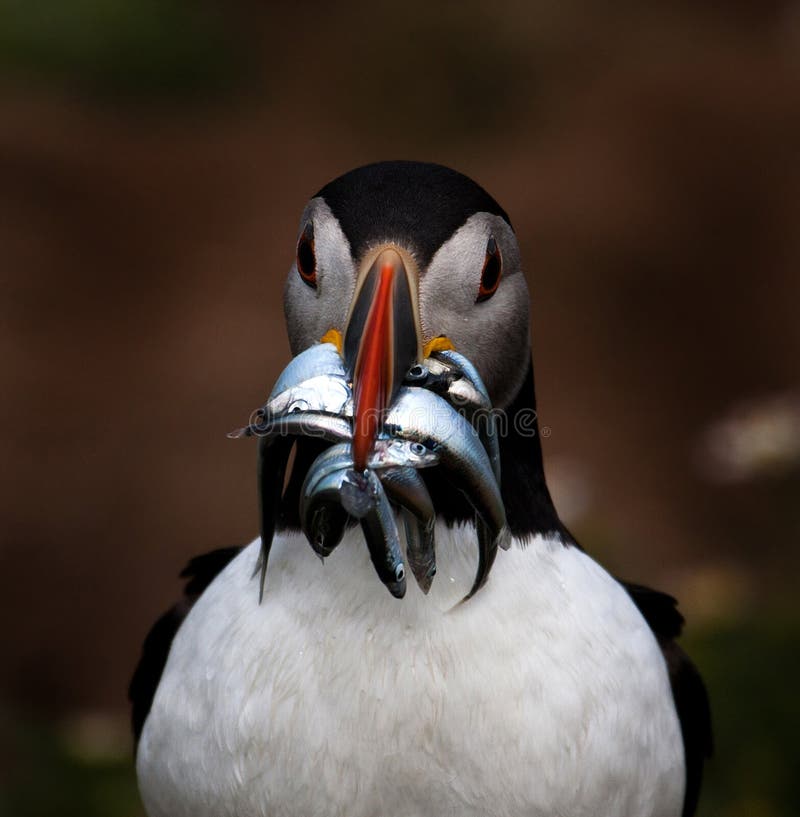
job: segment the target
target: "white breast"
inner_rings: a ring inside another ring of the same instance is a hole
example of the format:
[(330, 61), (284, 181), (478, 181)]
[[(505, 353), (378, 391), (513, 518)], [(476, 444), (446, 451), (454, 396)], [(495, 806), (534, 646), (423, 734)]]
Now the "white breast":
[(394, 600), (376, 577), (359, 531), (351, 532), (323, 566), (300, 535), (275, 538), (263, 603), (257, 604), (257, 540), (238, 556), (201, 596), (176, 637), (139, 746), (137, 764), (141, 791), (149, 817), (479, 817), (597, 817), (679, 817), (683, 801), (684, 771), (682, 743), (664, 661), (652, 634), (622, 587), (581, 551), (541, 538), (499, 554), (487, 586), (465, 605), (456, 604), (471, 585), (477, 560), (474, 529), (436, 527), (439, 572), (426, 598), (411, 581), (405, 599)]

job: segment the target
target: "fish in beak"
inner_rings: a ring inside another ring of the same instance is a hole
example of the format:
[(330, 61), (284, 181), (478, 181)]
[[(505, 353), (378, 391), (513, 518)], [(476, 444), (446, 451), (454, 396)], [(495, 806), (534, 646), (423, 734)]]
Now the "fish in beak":
[(353, 382), (354, 415), (353, 434), (353, 460), (356, 471), (365, 470), (375, 440), (382, 427), (384, 417), (409, 369), (422, 359), (421, 332), (416, 298), (417, 292), (414, 260), (399, 248), (387, 246), (370, 255), (358, 280), (345, 332), (343, 353), (346, 366)]

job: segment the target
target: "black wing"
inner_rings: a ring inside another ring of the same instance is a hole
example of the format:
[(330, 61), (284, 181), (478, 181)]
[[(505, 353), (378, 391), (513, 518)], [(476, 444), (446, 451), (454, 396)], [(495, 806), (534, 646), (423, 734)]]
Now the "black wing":
[(213, 551), (191, 559), (179, 576), (188, 580), (184, 588), (184, 597), (157, 620), (145, 639), (140, 659), (129, 685), (128, 696), (132, 706), (132, 727), (135, 739), (138, 742), (164, 669), (174, 636), (193, 605), (213, 580), (242, 549), (241, 547), (230, 547)]
[(682, 632), (684, 618), (678, 610), (676, 599), (664, 593), (636, 584), (621, 582), (654, 633), (665, 657), (675, 704), (681, 727), (685, 753), (686, 777), (686, 791), (682, 817), (691, 817), (695, 814), (701, 786), (704, 760), (712, 754), (713, 744), (710, 707), (706, 689), (698, 670), (675, 640)]

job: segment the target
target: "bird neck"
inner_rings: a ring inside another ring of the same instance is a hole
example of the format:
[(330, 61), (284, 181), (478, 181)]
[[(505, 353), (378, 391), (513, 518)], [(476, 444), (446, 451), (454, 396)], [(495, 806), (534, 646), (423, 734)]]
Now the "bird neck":
[(560, 536), (565, 542), (574, 543), (574, 539), (559, 518), (551, 498), (545, 479), (539, 422), (536, 407), (533, 367), (530, 362), (527, 373), (521, 387), (514, 399), (499, 418), (503, 426), (500, 430), (501, 480), (501, 492), (505, 506), (508, 526), (515, 538), (527, 540), (538, 534), (544, 536)]

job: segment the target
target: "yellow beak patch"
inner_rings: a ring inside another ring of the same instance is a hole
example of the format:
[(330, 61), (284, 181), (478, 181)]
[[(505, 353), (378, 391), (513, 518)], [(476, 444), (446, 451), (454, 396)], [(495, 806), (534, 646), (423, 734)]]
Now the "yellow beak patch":
[(423, 358), (428, 358), (433, 352), (442, 351), (454, 351), (455, 347), (451, 340), (446, 336), (442, 335), (432, 339), (425, 344), (423, 348)]
[(320, 342), (323, 343), (332, 343), (336, 348), (340, 355), (342, 354), (343, 346), (343, 341), (341, 332), (335, 328), (331, 328), (321, 337)]

